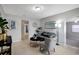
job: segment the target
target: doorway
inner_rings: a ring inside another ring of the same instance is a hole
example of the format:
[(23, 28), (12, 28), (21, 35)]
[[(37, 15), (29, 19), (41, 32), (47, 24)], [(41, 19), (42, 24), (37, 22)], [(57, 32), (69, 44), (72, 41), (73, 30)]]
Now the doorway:
[(25, 40), (29, 38), (29, 32), (28, 28), (29, 26), (29, 22), (25, 20), (22, 20), (21, 23), (21, 36), (22, 38), (20, 39)]

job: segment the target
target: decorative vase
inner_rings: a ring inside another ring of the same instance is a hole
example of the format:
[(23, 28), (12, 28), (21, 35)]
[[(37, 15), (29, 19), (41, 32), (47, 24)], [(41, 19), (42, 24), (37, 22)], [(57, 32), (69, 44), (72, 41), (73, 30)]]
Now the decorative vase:
[(4, 41), (6, 41), (7, 35), (8, 34), (4, 33), (3, 36)]
[(0, 42), (2, 40), (6, 41), (6, 37), (7, 37), (6, 33), (2, 34), (1, 32), (0, 37)]

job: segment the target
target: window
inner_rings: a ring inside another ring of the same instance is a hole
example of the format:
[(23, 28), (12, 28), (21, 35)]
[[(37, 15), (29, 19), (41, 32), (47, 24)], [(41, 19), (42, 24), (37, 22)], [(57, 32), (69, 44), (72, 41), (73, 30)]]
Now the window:
[(79, 25), (72, 25), (72, 32), (79, 32)]

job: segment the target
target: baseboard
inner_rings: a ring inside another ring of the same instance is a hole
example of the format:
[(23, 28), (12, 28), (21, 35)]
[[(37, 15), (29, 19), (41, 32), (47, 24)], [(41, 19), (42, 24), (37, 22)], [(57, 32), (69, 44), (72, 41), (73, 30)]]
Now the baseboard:
[(12, 43), (20, 42), (22, 40), (15, 40), (17, 41), (13, 41)]
[(67, 45), (64, 46), (74, 48), (76, 49), (79, 49), (79, 47), (77, 47), (65, 44)]

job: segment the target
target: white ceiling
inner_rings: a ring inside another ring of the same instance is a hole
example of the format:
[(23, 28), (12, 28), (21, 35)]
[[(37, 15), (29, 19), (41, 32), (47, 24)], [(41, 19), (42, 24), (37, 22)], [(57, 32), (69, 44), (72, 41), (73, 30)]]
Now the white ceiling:
[[(3, 4), (2, 6), (5, 13), (15, 15), (21, 16), (25, 16), (32, 19), (39, 19), (53, 15), (61, 13), (66, 11), (71, 10), (75, 8), (78, 8), (79, 6), (78, 4), (42, 4), (38, 5), (34, 4), (6, 4), (8, 5)], [(41, 10), (42, 11), (35, 12), (33, 9), (34, 6), (38, 6), (42, 7)]]

